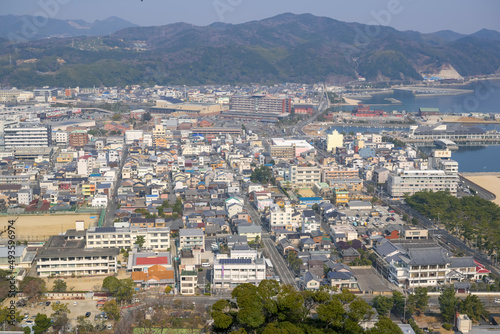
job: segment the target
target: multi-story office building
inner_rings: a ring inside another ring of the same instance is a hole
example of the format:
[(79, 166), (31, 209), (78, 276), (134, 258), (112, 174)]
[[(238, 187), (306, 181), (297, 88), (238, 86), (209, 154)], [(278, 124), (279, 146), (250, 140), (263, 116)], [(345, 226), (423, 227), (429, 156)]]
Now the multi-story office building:
[(291, 165), (289, 169), (289, 180), (293, 187), (312, 187), (316, 183), (321, 182), (321, 169), (319, 166), (297, 165)]
[(120, 249), (116, 248), (101, 249), (97, 248), (91, 249), (85, 248), (85, 231), (80, 231), (70, 230), (64, 235), (51, 236), (47, 242), (37, 255), (37, 275), (43, 277), (49, 277), (53, 275), (60, 276), (70, 276), (74, 275), (78, 276), (87, 275), (108, 275), (116, 272), (117, 264), (117, 257)]
[(265, 143), (267, 151), (268, 151), (272, 158), (292, 159), (299, 156), (304, 152), (313, 151), (315, 152), (315, 148), (305, 140), (294, 140), (279, 138), (273, 138)]
[(55, 88), (37, 88), (39, 89), (34, 89), (33, 91), (35, 99), (42, 101), (48, 101), (52, 99), (53, 97), (57, 97), (57, 89)]
[(142, 247), (146, 249), (158, 251), (167, 251), (170, 247), (170, 228), (168, 227), (145, 228), (139, 227), (125, 227), (121, 228), (111, 227), (93, 227), (88, 229), (86, 235), (86, 247), (89, 248), (134, 248), (138, 236), (143, 236), (145, 241)]
[(264, 95), (258, 94), (253, 95), (243, 96), (235, 96), (231, 97), (230, 104), (230, 110), (241, 112), (268, 113), (290, 113), (291, 109), (291, 98), (282, 98), (272, 97)]
[(457, 193), (458, 177), (456, 174), (448, 174), (442, 170), (404, 170), (394, 174), (390, 174), (387, 181), (387, 187), (389, 195), (393, 197), (401, 197), (406, 194), (411, 195), (419, 191), (428, 190), (435, 192), (449, 190), (451, 194), (455, 195)]
[[(265, 259), (257, 257), (257, 252), (254, 250), (245, 250), (247, 251), (239, 250), (237, 254), (232, 251), (230, 256), (227, 254), (218, 254), (215, 259), (213, 273), (213, 288), (221, 288), (232, 289), (240, 284), (247, 283), (258, 285), (262, 280), (266, 279), (266, 266)], [(248, 247), (247, 244), (241, 247)], [(236, 248), (240, 246), (233, 246)]]
[(185, 229), (181, 229), (179, 232), (180, 245), (180, 249), (190, 249), (196, 246), (202, 248), (200, 249), (205, 249), (205, 238), (204, 231), (200, 229), (192, 228)]
[(52, 131), (50, 125), (43, 126), (18, 126), (6, 128), (4, 130), (4, 140), (6, 148), (20, 148), (43, 147), (48, 147), (52, 145)]

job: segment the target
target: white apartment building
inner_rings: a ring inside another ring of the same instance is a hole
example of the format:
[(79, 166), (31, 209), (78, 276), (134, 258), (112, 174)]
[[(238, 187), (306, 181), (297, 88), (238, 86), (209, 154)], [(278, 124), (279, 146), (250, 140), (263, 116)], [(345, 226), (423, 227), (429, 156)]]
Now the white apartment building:
[(52, 132), (50, 124), (45, 126), (20, 126), (5, 128), (4, 131), (4, 140), (5, 148), (21, 148), (44, 147), (48, 147), (52, 145)]
[(293, 187), (312, 187), (316, 183), (321, 182), (321, 168), (318, 166), (309, 166), (305, 165), (303, 166), (295, 165), (291, 165), (289, 169), (289, 180)]
[(280, 206), (276, 204), (272, 204), (270, 207), (270, 213), (269, 224), (272, 230), (281, 229), (291, 229), (292, 223), (292, 216), (294, 211), (290, 204), (285, 204), (284, 208), (280, 208)]
[(232, 289), (240, 284), (247, 283), (258, 285), (262, 280), (266, 279), (266, 266), (264, 258), (235, 258), (226, 254), (218, 254), (215, 259), (213, 273), (213, 288), (221, 288)]
[(435, 192), (449, 190), (451, 194), (456, 195), (457, 191), (458, 177), (456, 174), (448, 174), (442, 170), (404, 170), (388, 176), (387, 187), (389, 195), (393, 197), (402, 197), (406, 194), (412, 195), (418, 191), (429, 190)]
[(192, 228), (186, 229), (180, 229), (179, 232), (180, 245), (180, 249), (188, 249), (192, 248), (196, 246), (200, 247), (201, 249), (205, 249), (205, 238), (204, 231), (200, 229)]
[(92, 207), (106, 207), (108, 204), (108, 199), (107, 195), (103, 194), (96, 194), (92, 200)]
[(132, 144), (135, 141), (142, 141), (143, 139), (143, 130), (128, 130), (126, 131), (125, 132), (125, 143), (128, 145)]
[(170, 248), (170, 228), (166, 227), (158, 227), (154, 228), (144, 227), (125, 227), (121, 228), (113, 227), (92, 227), (86, 231), (86, 248), (134, 248), (138, 236), (143, 236), (145, 241), (143, 248), (150, 250), (161, 251), (168, 251)]
[(198, 284), (198, 280), (197, 282), (198, 276), (197, 271), (194, 270), (194, 268), (188, 268), (193, 270), (182, 270), (180, 276), (180, 294), (183, 295), (195, 295), (197, 286)]
[(67, 145), (69, 141), (69, 137), (68, 132), (64, 131), (57, 131), (55, 134), (55, 141), (56, 145)]
[(96, 158), (90, 155), (86, 155), (79, 158), (78, 157), (77, 164), (77, 173), (82, 176), (87, 177), (91, 174), (93, 167), (94, 169), (94, 165)]
[(19, 190), (18, 195), (18, 204), (29, 205), (30, 203), (33, 199), (33, 192), (31, 188), (27, 188), (29, 189), (23, 189)]
[(37, 275), (41, 277), (49, 277), (53, 275), (60, 276), (104, 275), (109, 275), (115, 273), (117, 269), (117, 257), (119, 253), (119, 248), (97, 249), (90, 249), (84, 248), (85, 244), (83, 231), (74, 231), (74, 229), (72, 234), (52, 236), (38, 253), (36, 267)]
[(199, 155), (202, 153), (210, 153), (212, 149), (212, 145), (187, 144), (185, 145), (181, 145), (182, 153), (182, 155), (187, 156)]

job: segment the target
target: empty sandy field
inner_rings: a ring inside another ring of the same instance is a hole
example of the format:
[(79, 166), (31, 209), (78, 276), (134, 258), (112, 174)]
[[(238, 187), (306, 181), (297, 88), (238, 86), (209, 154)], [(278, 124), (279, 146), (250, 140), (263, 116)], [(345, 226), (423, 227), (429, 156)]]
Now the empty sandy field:
[[(92, 219), (89, 217), (94, 216), (98, 218), (99, 214), (86, 214), (64, 215), (60, 215), (26, 215), (20, 216), (14, 224), (16, 233), (16, 239), (20, 241), (28, 240), (29, 241), (40, 241), (47, 240), (52, 235), (56, 235), (69, 229), (74, 229), (76, 221), (85, 221), (85, 228), (95, 225), (99, 219)], [(3, 230), (8, 224), (8, 220), (12, 219), (16, 219), (17, 216), (2, 216), (0, 219), (0, 229)]]
[(496, 199), (492, 201), (500, 206), (500, 173), (494, 173), (488, 174), (484, 173), (478, 173), (475, 176), (474, 173), (463, 173), (464, 177), (496, 195)]

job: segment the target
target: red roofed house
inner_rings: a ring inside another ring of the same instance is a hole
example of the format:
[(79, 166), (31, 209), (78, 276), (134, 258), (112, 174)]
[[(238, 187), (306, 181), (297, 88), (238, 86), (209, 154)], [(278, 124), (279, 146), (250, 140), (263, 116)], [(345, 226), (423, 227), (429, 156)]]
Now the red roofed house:
[(174, 276), (174, 268), (167, 269), (165, 266), (157, 265), (152, 266), (144, 271), (134, 271), (131, 275), (132, 279), (138, 286), (142, 286), (146, 288), (155, 287), (162, 286), (160, 287), (169, 286), (173, 287), (175, 283)]

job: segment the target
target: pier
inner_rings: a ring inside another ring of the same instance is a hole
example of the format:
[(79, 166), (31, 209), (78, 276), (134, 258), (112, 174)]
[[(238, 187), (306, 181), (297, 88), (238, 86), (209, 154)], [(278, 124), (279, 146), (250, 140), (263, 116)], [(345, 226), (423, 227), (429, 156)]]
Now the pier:
[[(453, 139), (453, 141), (458, 147), (465, 146), (483, 146), (500, 145), (500, 136), (495, 138), (463, 138)], [(405, 143), (413, 145), (417, 147), (430, 147), (435, 145), (436, 139), (425, 139), (403, 138), (397, 138)]]

